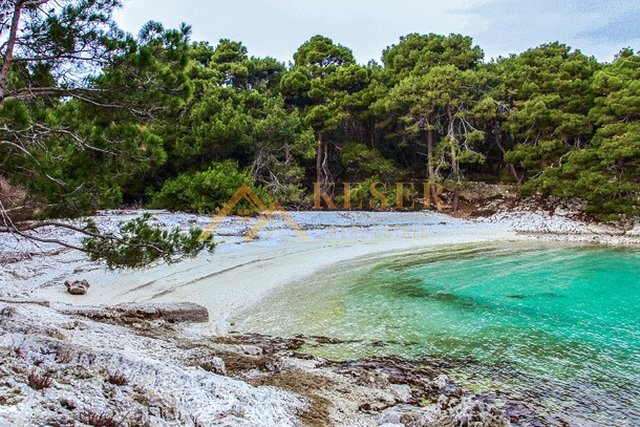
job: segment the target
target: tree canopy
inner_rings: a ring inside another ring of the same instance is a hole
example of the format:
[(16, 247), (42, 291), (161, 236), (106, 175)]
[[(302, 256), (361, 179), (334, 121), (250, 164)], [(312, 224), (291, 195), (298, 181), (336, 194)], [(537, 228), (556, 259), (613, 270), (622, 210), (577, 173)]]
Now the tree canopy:
[[(314, 184), (323, 192), (333, 193), (332, 182), (360, 182), (363, 189), (374, 181), (428, 182), (433, 186), (442, 184), (454, 193), (448, 203), (454, 211), (458, 204), (458, 192), (468, 180), (517, 183), (523, 192), (584, 199), (589, 212), (606, 219), (637, 216), (640, 187), (640, 58), (632, 49), (623, 49), (612, 63), (603, 63), (556, 41), (486, 63), (482, 49), (467, 35), (408, 34), (381, 52), (381, 63), (358, 64), (349, 48), (318, 34), (301, 45), (288, 65), (271, 58), (254, 58), (240, 41), (224, 39), (215, 44), (192, 40), (189, 25), (167, 30), (161, 23), (148, 22), (136, 36), (120, 31), (111, 16), (118, 0), (5, 0), (0, 6), (0, 178), (25, 191), (24, 206), (0, 206), (3, 230), (28, 230), (23, 220), (79, 217), (101, 209), (130, 204), (200, 212), (215, 212), (243, 180), (261, 194), (293, 207), (311, 207)], [(144, 227), (134, 223), (125, 233), (140, 232)], [(94, 253), (106, 247), (93, 243)], [(434, 200), (424, 200), (424, 207), (430, 208)]]

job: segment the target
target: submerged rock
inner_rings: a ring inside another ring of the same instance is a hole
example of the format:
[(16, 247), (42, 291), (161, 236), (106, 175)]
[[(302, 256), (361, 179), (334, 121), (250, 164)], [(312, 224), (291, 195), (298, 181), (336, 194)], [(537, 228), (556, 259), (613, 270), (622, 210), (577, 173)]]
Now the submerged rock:
[(68, 293), (74, 295), (85, 295), (89, 289), (90, 285), (87, 280), (74, 281), (68, 280), (64, 282)]
[(506, 427), (511, 425), (502, 411), (490, 403), (483, 401), (475, 396), (465, 396), (450, 412), (453, 425), (466, 426)]
[(421, 413), (420, 409), (412, 405), (398, 405), (387, 409), (381, 413), (378, 419), (378, 424), (381, 426), (400, 426), (415, 425), (421, 418)]

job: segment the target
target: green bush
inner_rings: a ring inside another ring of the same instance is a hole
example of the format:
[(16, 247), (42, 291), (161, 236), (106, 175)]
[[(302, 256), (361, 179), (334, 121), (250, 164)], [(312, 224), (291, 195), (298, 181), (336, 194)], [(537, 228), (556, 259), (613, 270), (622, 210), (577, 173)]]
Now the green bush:
[[(248, 173), (240, 170), (237, 163), (233, 161), (225, 161), (213, 164), (207, 171), (183, 174), (174, 179), (167, 180), (159, 191), (152, 196), (151, 207), (156, 208), (162, 208), (177, 211), (184, 211), (202, 213), (215, 213), (229, 200), (244, 183), (248, 184), (264, 204), (268, 206), (271, 204), (271, 198), (263, 188), (255, 186), (251, 177)], [(241, 203), (237, 208), (245, 208), (249, 205)]]

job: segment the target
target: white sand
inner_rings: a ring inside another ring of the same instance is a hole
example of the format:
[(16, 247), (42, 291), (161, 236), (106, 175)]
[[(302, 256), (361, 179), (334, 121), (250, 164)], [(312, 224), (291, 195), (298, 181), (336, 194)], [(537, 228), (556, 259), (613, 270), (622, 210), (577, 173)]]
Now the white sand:
[[(228, 218), (214, 233), (218, 246), (213, 253), (172, 265), (162, 265), (139, 271), (109, 271), (71, 251), (50, 255), (52, 248), (39, 248), (33, 258), (9, 265), (0, 277), (0, 287), (7, 295), (8, 289), (28, 291), (28, 296), (63, 303), (96, 305), (126, 302), (195, 302), (208, 308), (212, 321), (200, 332), (222, 334), (228, 331), (229, 321), (234, 315), (260, 302), (270, 291), (345, 261), (407, 251), (416, 251), (429, 246), (523, 239), (532, 237), (519, 234), (518, 230), (560, 233), (565, 236), (593, 236), (595, 232), (584, 225), (562, 217), (546, 217), (538, 214), (502, 215), (489, 219), (467, 221), (436, 213), (298, 212), (291, 215), (304, 231), (306, 240), (297, 239), (285, 223), (275, 220), (259, 233), (257, 240), (247, 242), (242, 239), (255, 220), (248, 223), (235, 218)], [(157, 223), (167, 226), (206, 226), (210, 218), (179, 214), (157, 213)], [(92, 285), (86, 296), (70, 296), (61, 283), (66, 279), (84, 279), (89, 280)], [(129, 218), (131, 213), (117, 215), (113, 212), (98, 218), (101, 223), (109, 225)], [(16, 246), (5, 245), (4, 253), (25, 251), (24, 242)]]

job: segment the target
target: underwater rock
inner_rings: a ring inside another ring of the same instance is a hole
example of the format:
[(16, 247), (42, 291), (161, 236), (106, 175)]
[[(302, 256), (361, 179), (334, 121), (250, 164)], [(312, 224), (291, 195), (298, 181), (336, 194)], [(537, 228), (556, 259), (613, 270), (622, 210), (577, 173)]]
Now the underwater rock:
[[(443, 417), (439, 416), (440, 420), (444, 421), (449, 425), (464, 426), (487, 427), (506, 427), (511, 425), (504, 412), (491, 403), (484, 401), (477, 396), (465, 396), (455, 403), (458, 403), (452, 406)], [(427, 426), (433, 424), (423, 424)]]

